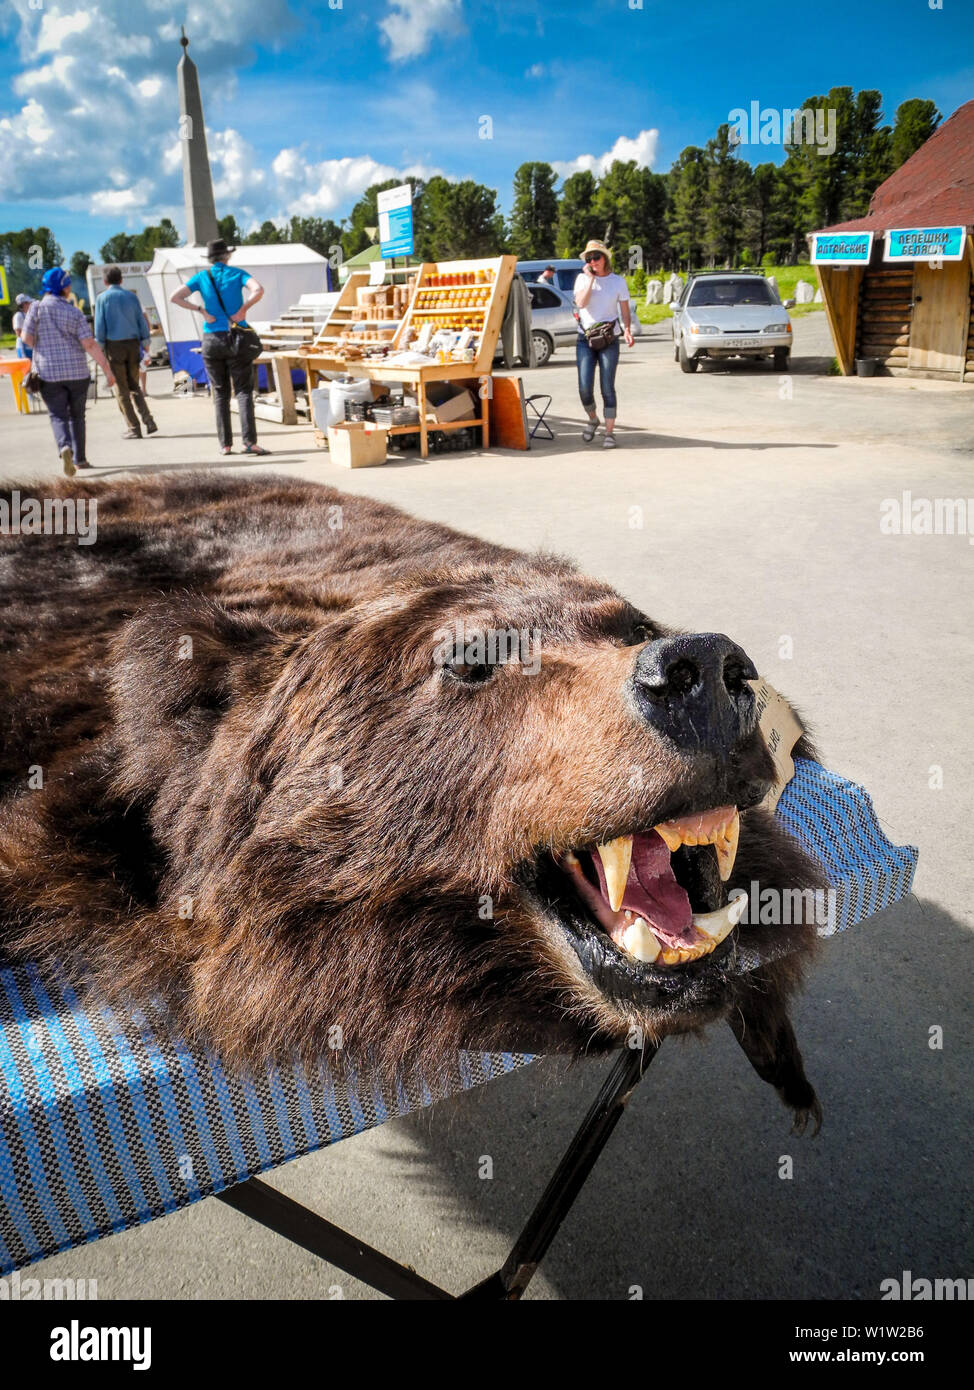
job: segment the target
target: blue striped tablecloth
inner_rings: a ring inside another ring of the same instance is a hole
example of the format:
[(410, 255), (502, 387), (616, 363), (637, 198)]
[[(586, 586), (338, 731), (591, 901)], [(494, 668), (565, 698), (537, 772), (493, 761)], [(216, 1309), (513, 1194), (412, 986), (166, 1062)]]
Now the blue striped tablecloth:
[[(325, 1058), (311, 1070), (296, 1064), (245, 1076), (229, 1072), (215, 1055), (185, 1045), (153, 1004), (127, 1014), (78, 999), (66, 978), (28, 964), (0, 969), (0, 1276), (47, 1256), (164, 1215), (292, 1159), (519, 1068), (533, 1059), (518, 1053), (458, 1052), (445, 1083), (382, 1087), (366, 1074), (338, 1079)], [(880, 829), (866, 792), (811, 762), (796, 759), (796, 774), (782, 794), (776, 813), (785, 827), (824, 863), (836, 892), (835, 931), (847, 928), (903, 897), (910, 889), (918, 852), (891, 845)]]

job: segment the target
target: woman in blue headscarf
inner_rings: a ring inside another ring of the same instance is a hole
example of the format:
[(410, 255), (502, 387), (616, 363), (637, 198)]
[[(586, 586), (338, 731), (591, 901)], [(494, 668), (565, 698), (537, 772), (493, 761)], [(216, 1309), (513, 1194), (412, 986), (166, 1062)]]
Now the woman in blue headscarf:
[(71, 276), (59, 266), (45, 272), (42, 282), (43, 298), (31, 304), (22, 329), (22, 341), (33, 350), (33, 367), (40, 379), (40, 393), (47, 407), (65, 476), (73, 476), (78, 468), (90, 468), (85, 452), (85, 409), (89, 384), (89, 372), (86, 353), (103, 369), (110, 389), (114, 384), (114, 376), (86, 318), (68, 299), (71, 287)]

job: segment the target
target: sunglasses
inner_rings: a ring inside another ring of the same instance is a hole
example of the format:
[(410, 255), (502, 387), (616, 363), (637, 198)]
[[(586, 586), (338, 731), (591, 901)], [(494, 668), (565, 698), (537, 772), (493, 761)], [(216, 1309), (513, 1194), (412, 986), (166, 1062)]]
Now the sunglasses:
[(604, 259), (604, 253), (598, 252), (600, 253), (590, 253), (584, 257), (585, 263), (589, 263)]

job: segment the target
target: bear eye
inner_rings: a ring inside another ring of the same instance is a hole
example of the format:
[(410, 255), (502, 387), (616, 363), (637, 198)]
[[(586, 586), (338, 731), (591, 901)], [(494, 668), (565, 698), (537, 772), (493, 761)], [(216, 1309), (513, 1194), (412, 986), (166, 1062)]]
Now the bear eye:
[(634, 625), (625, 644), (625, 645), (630, 646), (640, 645), (648, 641), (653, 640), (653, 633), (652, 629), (648, 623), (641, 622)]
[(444, 670), (447, 675), (453, 679), (467, 685), (482, 685), (493, 677), (497, 668), (485, 662), (480, 663), (468, 661), (460, 655), (445, 664)]

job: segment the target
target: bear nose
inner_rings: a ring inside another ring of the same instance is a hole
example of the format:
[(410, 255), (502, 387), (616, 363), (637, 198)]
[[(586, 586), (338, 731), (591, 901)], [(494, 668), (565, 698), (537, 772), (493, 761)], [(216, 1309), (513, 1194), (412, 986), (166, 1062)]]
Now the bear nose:
[(672, 637), (651, 641), (640, 653), (634, 667), (633, 686), (636, 701), (643, 718), (655, 729), (682, 748), (724, 756), (753, 731), (756, 721), (754, 694), (747, 682), (757, 677), (757, 671), (746, 653), (722, 633), (705, 633)]

